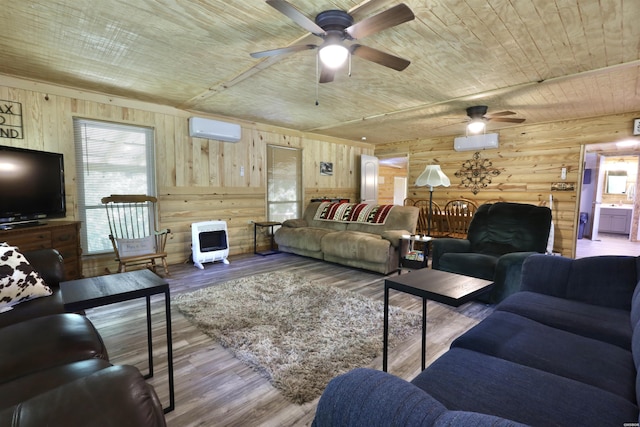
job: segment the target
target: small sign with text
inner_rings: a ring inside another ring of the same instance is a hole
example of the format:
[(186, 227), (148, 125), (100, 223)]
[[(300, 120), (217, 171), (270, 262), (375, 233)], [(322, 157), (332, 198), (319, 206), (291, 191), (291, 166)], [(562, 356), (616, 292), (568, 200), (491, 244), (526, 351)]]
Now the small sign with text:
[(21, 103), (4, 100), (0, 100), (0, 138), (19, 139), (23, 139), (23, 116)]

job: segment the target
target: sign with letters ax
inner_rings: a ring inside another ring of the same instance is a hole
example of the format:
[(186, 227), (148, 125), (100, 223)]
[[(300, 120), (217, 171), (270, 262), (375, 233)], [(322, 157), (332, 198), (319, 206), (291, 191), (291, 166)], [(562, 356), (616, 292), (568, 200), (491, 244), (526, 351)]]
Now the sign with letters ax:
[(19, 139), (23, 139), (23, 116), (21, 103), (4, 100), (0, 100), (0, 138)]

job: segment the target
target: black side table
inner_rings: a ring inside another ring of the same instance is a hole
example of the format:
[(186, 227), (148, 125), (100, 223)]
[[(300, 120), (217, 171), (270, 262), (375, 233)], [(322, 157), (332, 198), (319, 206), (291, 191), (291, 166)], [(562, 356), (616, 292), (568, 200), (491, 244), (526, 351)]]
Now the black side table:
[(80, 279), (69, 281), (61, 282), (60, 286), (65, 312), (76, 312), (115, 303), (128, 301), (139, 298), (145, 297), (146, 301), (147, 327), (147, 343), (149, 371), (145, 378), (150, 378), (154, 376), (150, 296), (158, 294), (164, 294), (165, 303), (167, 356), (169, 399), (169, 406), (164, 408), (164, 414), (173, 411), (175, 407), (172, 336), (171, 321), (170, 296), (169, 285), (164, 279), (147, 269), (141, 269), (128, 272)]
[(392, 289), (422, 298), (422, 334), (421, 367), (424, 371), (426, 364), (426, 337), (427, 315), (427, 299), (455, 307), (457, 307), (490, 290), (494, 286), (492, 281), (427, 268), (423, 268), (404, 275), (394, 277), (390, 276), (385, 280), (384, 291), (383, 353), (383, 371), (387, 372), (389, 322), (389, 291)]
[[(265, 256), (275, 254), (281, 252), (275, 249), (274, 236), (273, 227), (276, 226), (282, 225), (282, 222), (268, 221), (266, 222), (254, 222), (254, 254)], [(257, 227), (263, 227), (261, 228), (269, 227), (270, 237), (270, 249), (267, 251), (257, 252)]]
[[(398, 275), (404, 269), (410, 270), (428, 267), (429, 245), (433, 238), (429, 236), (425, 236), (413, 234), (411, 235), (402, 235), (399, 241), (409, 241), (408, 252), (405, 256), (400, 256), (399, 258)], [(414, 251), (414, 242), (420, 242), (424, 244), (422, 251)], [(415, 256), (415, 255), (419, 254), (421, 258), (413, 259), (408, 258), (409, 253)]]

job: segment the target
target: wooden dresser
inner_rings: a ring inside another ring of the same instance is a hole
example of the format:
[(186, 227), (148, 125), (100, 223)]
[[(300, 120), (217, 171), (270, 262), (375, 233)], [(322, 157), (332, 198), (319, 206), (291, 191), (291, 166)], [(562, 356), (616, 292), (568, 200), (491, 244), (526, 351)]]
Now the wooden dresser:
[(49, 221), (47, 224), (30, 227), (25, 227), (8, 230), (0, 230), (0, 242), (7, 242), (11, 245), (16, 246), (22, 251), (28, 251), (37, 249), (52, 248), (56, 249), (64, 258), (65, 274), (65, 280), (72, 280), (82, 278), (82, 251), (80, 241), (80, 231), (81, 223), (77, 221)]

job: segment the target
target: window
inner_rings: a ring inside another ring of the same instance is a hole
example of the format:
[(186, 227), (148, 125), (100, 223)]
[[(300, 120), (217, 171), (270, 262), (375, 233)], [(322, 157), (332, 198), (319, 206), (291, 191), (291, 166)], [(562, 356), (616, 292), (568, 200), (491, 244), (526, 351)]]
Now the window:
[(300, 149), (290, 148), (268, 145), (267, 148), (267, 177), (268, 185), (267, 200), (268, 220), (281, 222), (287, 219), (295, 218), (299, 218), (301, 214), (302, 200), (302, 184), (301, 163), (302, 153)]
[(77, 165), (78, 209), (83, 225), (81, 229), (82, 244), (85, 254), (95, 254), (111, 252), (113, 248), (109, 239), (109, 228), (105, 208), (100, 198), (114, 194), (140, 194), (155, 195), (154, 164), (153, 144), (154, 138), (153, 129), (143, 127), (80, 119), (74, 119), (74, 133)]

